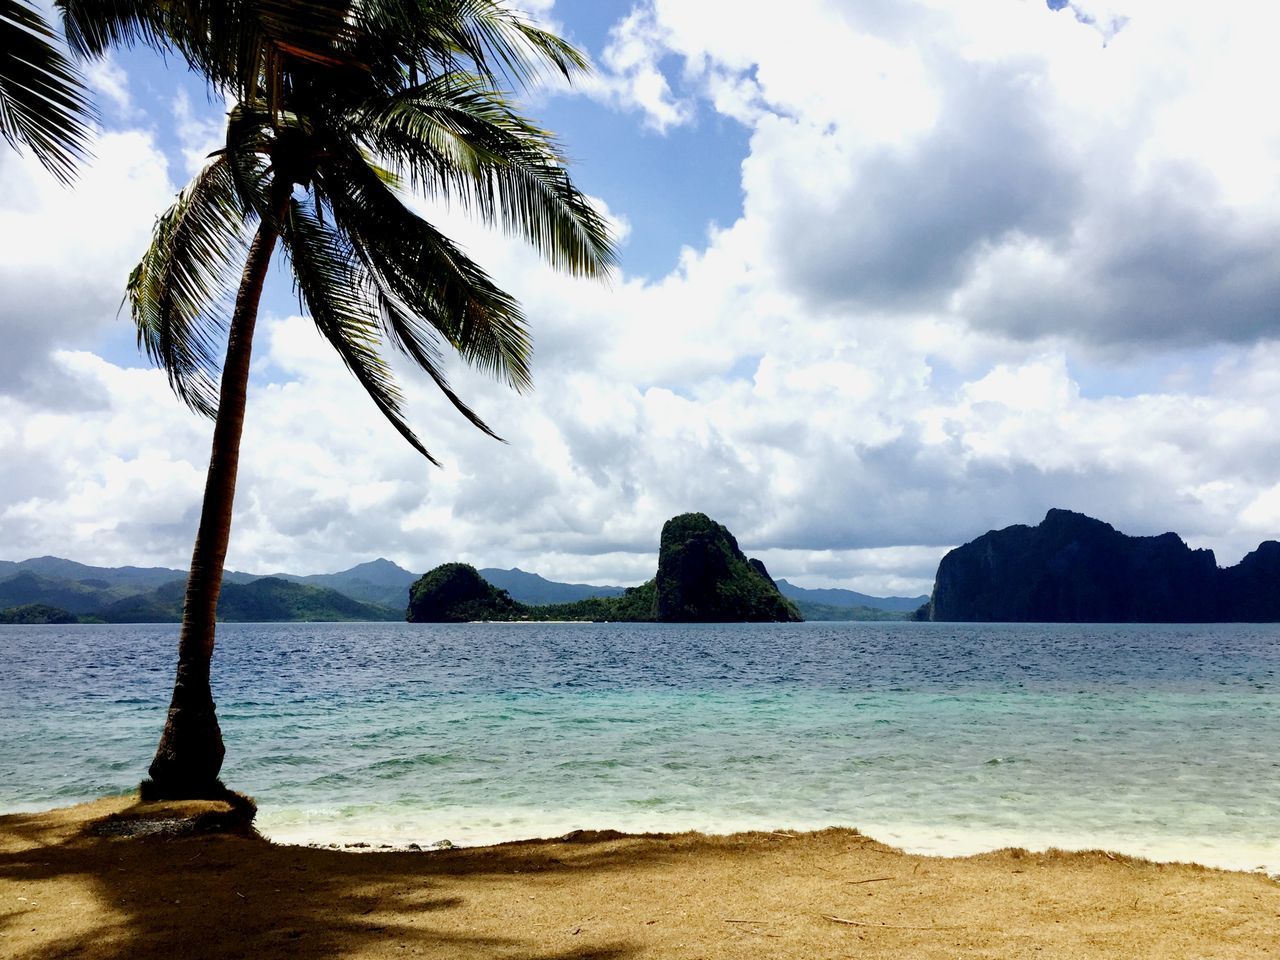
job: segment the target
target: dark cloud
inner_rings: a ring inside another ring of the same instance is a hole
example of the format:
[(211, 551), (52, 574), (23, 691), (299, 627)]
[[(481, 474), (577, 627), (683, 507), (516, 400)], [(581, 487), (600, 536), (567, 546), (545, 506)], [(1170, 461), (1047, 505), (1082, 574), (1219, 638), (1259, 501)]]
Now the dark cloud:
[(17, 278), (0, 268), (0, 286), (5, 295), (0, 300), (0, 328), (3, 332), (3, 347), (0, 351), (0, 395), (27, 400), (42, 409), (62, 411), (80, 411), (96, 409), (108, 402), (105, 392), (93, 381), (70, 376), (52, 355), (60, 348), (82, 347), (91, 332), (100, 326), (103, 317), (110, 317), (115, 309), (100, 292), (72, 278), (61, 278), (50, 273), (26, 274)]
[(1066, 276), (1047, 278), (1010, 267), (1004, 277), (965, 305), (966, 316), (974, 325), (1029, 339), (1066, 333), (1097, 343), (1117, 345), (1160, 343), (1170, 347), (1223, 342), (1248, 343), (1280, 335), (1280, 223), (1255, 224), (1239, 212), (1212, 203), (1213, 189), (1184, 169), (1171, 171), (1159, 184), (1108, 208), (1097, 209), (1079, 223), (1076, 238), (1065, 240), (1061, 255), (1070, 272)]
[(840, 196), (823, 198), (824, 209), (799, 202), (782, 213), (773, 237), (773, 251), (791, 285), (821, 307), (894, 307), (937, 306), (964, 279), (977, 254), (1010, 235), (1058, 237), (1069, 229), (1081, 198), (1080, 176), (1067, 159), (1046, 121), (1036, 72), (1017, 66), (976, 66), (951, 62), (940, 68), (943, 98), (936, 127), (917, 143), (901, 147), (879, 147), (869, 156), (849, 157), (856, 166), (850, 187)]

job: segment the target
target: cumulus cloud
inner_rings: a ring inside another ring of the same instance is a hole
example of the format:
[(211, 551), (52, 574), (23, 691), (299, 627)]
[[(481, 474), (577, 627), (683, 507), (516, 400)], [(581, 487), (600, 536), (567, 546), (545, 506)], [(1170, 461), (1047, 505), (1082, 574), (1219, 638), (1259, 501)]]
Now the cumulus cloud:
[(225, 145), (226, 117), (220, 114), (210, 116), (198, 113), (194, 108), (186, 91), (179, 91), (173, 102), (174, 126), (185, 165), (185, 174), (191, 178), (209, 163), (210, 154)]
[(0, 353), (0, 393), (36, 396), (52, 406), (80, 406), (100, 402), (100, 395), (85, 381), (66, 382), (51, 361), (52, 350), (88, 342), (117, 316), (128, 273), (147, 244), (154, 216), (171, 202), (174, 190), (164, 157), (147, 133), (129, 131), (103, 133), (93, 143), (94, 162), (84, 168), (74, 189), (57, 184), (33, 159), (0, 149), (0, 326), (5, 330), (5, 348)]
[(624, 108), (640, 110), (648, 125), (659, 132), (689, 122), (693, 115), (693, 105), (675, 97), (660, 62), (667, 51), (667, 35), (651, 11), (638, 7), (611, 29), (610, 39), (600, 58), (599, 70), (576, 81), (578, 91)]
[(1029, 340), (1056, 333), (1118, 349), (1153, 343), (1247, 342), (1277, 334), (1280, 287), (1277, 122), (1267, 100), (1280, 72), (1265, 43), (1280, 16), (1244, 3), (1073, 3), (1074, 19), (1038, 3), (856, 5), (825, 0), (797, 0), (780, 19), (760, 4), (655, 0), (634, 10), (618, 31), (643, 36), (633, 60), (647, 64), (674, 58), (686, 90), (620, 100), (660, 127), (679, 121), (669, 110), (691, 91), (752, 130), (751, 153), (744, 164), (745, 220), (761, 232), (766, 255), (811, 308), (928, 310), (982, 329)]

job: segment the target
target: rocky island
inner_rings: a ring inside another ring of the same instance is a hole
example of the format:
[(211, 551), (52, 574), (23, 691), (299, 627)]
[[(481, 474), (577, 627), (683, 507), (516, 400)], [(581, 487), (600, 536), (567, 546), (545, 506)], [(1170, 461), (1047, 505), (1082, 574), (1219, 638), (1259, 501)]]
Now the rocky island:
[(1174, 533), (1151, 536), (1126, 536), (1105, 522), (1067, 510), (1051, 509), (1038, 526), (1016, 525), (990, 532), (948, 553), (940, 563), (930, 601), (919, 611), (918, 619), (942, 621), (1033, 622), (1280, 622), (1280, 543), (1268, 540), (1234, 567), (1219, 568), (1212, 550), (1192, 549)]
[(508, 592), (489, 584), (472, 565), (451, 562), (431, 570), (411, 586), (407, 618), (411, 622), (437, 622), (541, 620), (664, 622), (795, 622), (803, 619), (794, 603), (782, 595), (760, 560), (746, 558), (733, 535), (723, 526), (701, 513), (688, 513), (670, 519), (661, 532), (658, 568), (655, 578), (616, 597), (596, 597), (570, 603), (530, 606), (514, 601)]

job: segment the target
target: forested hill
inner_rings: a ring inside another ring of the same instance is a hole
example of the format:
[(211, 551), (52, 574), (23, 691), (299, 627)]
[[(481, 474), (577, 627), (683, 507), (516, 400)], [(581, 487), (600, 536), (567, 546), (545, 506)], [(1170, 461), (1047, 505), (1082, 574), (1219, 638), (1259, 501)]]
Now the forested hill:
[(490, 583), (475, 568), (463, 563), (444, 564), (427, 573), (412, 586), (408, 616), (413, 622), (548, 620), (678, 622), (751, 622), (796, 621), (803, 619), (795, 605), (781, 594), (760, 560), (746, 558), (728, 529), (700, 513), (677, 515), (664, 525), (660, 539), (656, 578), (613, 597), (597, 596), (562, 604), (535, 606), (520, 603), (509, 592)]
[[(26, 571), (0, 584), (0, 623), (69, 623), (78, 621), (120, 623), (153, 623), (180, 622), (186, 579), (171, 580), (156, 589), (130, 593), (105, 585), (88, 584), (78, 581), (55, 581)], [(331, 589), (300, 584), (269, 576), (244, 583), (224, 582), (218, 609), (218, 619), (227, 622), (332, 621), (400, 620), (404, 616), (402, 609), (364, 603)]]

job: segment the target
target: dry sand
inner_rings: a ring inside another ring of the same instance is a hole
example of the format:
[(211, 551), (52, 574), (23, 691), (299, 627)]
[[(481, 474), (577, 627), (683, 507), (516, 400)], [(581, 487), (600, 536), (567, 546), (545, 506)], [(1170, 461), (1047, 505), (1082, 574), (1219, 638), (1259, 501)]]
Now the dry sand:
[(346, 851), (273, 845), (252, 835), (102, 836), (100, 820), (112, 814), (163, 820), (209, 810), (208, 805), (163, 806), (116, 798), (46, 813), (0, 817), (0, 956), (14, 958), (405, 958), (659, 958), (736, 957), (822, 958), (1280, 958), (1280, 885), (1264, 876), (1145, 862), (1099, 852), (1034, 854), (1009, 850), (961, 859), (910, 856), (849, 830), (741, 834), (727, 837), (590, 835), (481, 848), (426, 852)]

